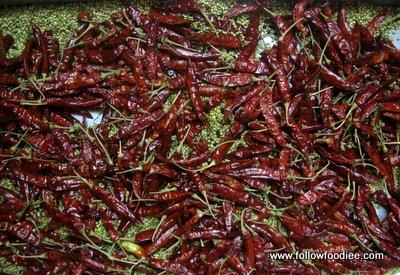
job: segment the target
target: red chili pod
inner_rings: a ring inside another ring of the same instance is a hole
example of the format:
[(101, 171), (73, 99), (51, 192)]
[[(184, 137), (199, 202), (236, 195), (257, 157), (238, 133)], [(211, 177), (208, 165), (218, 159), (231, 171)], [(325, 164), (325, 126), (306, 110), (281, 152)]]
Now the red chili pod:
[(266, 126), (274, 139), (281, 146), (286, 146), (287, 143), (278, 123), (276, 119), (272, 105), (273, 105), (272, 92), (271, 90), (268, 90), (261, 96), (260, 101), (260, 108), (264, 117), (266, 124)]
[(189, 62), (188, 72), (187, 70), (186, 78), (189, 94), (192, 105), (199, 120), (204, 121), (206, 118), (204, 112), (204, 108), (203, 103), (200, 96), (199, 97), (198, 87), (196, 82), (196, 78), (193, 63)]
[(242, 124), (236, 121), (232, 124), (232, 125), (222, 142), (222, 144), (218, 146), (218, 147), (212, 154), (211, 159), (216, 163), (214, 164), (219, 164), (223, 159), (228, 151), (231, 145), (231, 141), (242, 132), (244, 128)]
[(131, 219), (131, 220), (135, 219), (135, 215), (129, 210), (127, 206), (122, 203), (111, 193), (105, 189), (102, 188), (96, 184), (94, 184), (91, 189), (94, 194), (98, 197), (109, 207), (114, 211), (120, 216), (127, 219)]
[(5, 100), (0, 100), (0, 106), (12, 112), (20, 121), (22, 123), (28, 126), (29, 126), (42, 130), (47, 130), (49, 127), (37, 113), (27, 109), (19, 105), (10, 102)]

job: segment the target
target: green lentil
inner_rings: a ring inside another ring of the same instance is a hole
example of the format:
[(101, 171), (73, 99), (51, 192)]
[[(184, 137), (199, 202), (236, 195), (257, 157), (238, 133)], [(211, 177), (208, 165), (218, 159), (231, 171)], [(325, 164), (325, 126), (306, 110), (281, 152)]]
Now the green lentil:
[(280, 220), (279, 216), (271, 216), (265, 219), (264, 218), (264, 223), (270, 226), (278, 231), (278, 233), (282, 234), (284, 236), (288, 236), (288, 232), (284, 226), (282, 224)]
[(394, 178), (395, 182), (397, 188), (400, 188), (400, 170), (399, 166), (394, 166), (393, 169)]
[(5, 188), (10, 189), (12, 191), (17, 192), (17, 191), (16, 187), (15, 187), (13, 182), (9, 179), (8, 178), (4, 178), (0, 180), (0, 186), (4, 187)]
[[(65, 46), (73, 32), (77, 27), (77, 14), (82, 10), (86, 10), (92, 15), (94, 20), (103, 20), (109, 18), (110, 14), (120, 8), (120, 6), (117, 1), (106, 1), (87, 2), (74, 2), (62, 4), (52, 4), (37, 6), (37, 5), (9, 7), (0, 8), (0, 30), (7, 34), (12, 34), (15, 40), (15, 45), (10, 49), (9, 56), (15, 56), (19, 54), (24, 47), (24, 43), (31, 32), (31, 23), (36, 23), (42, 30), (52, 30), (55, 38), (59, 40), (61, 46)], [(18, 21), (18, 26), (15, 25)]]
[(97, 236), (102, 239), (110, 239), (110, 237), (106, 228), (104, 224), (100, 219), (99, 221), (97, 221), (94, 228), (91, 232), (90, 234), (94, 236)]
[(212, 149), (220, 143), (228, 131), (233, 121), (231, 118), (228, 123), (224, 123), (224, 111), (226, 107), (226, 103), (224, 102), (218, 106), (214, 108), (207, 114), (206, 113), (207, 119), (207, 124), (200, 134), (198, 138), (202, 138), (207, 142), (209, 149)]
[(67, 227), (63, 226), (60, 227), (55, 230), (55, 231), (57, 235), (62, 239), (60, 240), (66, 240), (69, 236), (70, 235), (68, 230)]
[[(172, 139), (169, 151), (168, 150), (167, 156), (171, 156), (178, 151), (178, 147), (180, 146), (181, 141), (177, 139), (176, 135), (174, 135), (170, 138)], [(183, 159), (187, 159), (190, 155), (192, 151), (191, 147), (187, 144), (186, 143), (182, 143), (181, 150), (181, 154), (183, 158)]]
[(15, 265), (12, 263), (8, 261), (4, 257), (0, 257), (0, 273), (3, 273), (13, 275), (22, 274), (25, 272), (25, 268)]
[(216, 16), (220, 19), (222, 19), (225, 14), (229, 9), (232, 6), (237, 2), (234, 0), (219, 1), (207, 0), (198, 0), (197, 2), (204, 7), (206, 13), (211, 13)]
[[(37, 224), (38, 229), (40, 230), (48, 227), (49, 224), (51, 220), (48, 216), (46, 212), (40, 207), (40, 203), (37, 204), (35, 204), (35, 206), (30, 208), (35, 212), (35, 213), (39, 221), (39, 224)], [(34, 201), (33, 203), (35, 203)]]
[(142, 224), (136, 225), (138, 224), (132, 225), (130, 226), (126, 232), (123, 237), (126, 238), (134, 238), (137, 233), (144, 230), (156, 228), (159, 222), (159, 219), (151, 217), (143, 217), (143, 221)]
[(117, 134), (119, 129), (113, 124), (112, 124), (110, 128), (110, 130), (108, 136), (110, 138), (116, 135)]

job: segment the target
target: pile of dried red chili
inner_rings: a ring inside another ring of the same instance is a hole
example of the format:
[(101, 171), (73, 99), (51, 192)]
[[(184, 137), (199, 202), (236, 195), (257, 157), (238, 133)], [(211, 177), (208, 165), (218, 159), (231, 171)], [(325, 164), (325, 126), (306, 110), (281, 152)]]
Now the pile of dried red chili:
[[(373, 35), (389, 11), (385, 9), (366, 26), (349, 27), (344, 8), (333, 9), (330, 5), (314, 6), (303, 0), (296, 4), (291, 15), (275, 15), (267, 1), (252, 1), (232, 7), (223, 20), (205, 14), (201, 6), (194, 1), (174, 0), (145, 14), (129, 5), (104, 22), (94, 22), (86, 12), (79, 15), (79, 26), (66, 48), (62, 50), (50, 31), (41, 31), (35, 24), (21, 56), (11, 59), (5, 57), (13, 39), (7, 35), (0, 36), (0, 176), (4, 183), (0, 187), (0, 256), (32, 273), (49, 274), (63, 272), (69, 274), (141, 271), (152, 274), (163, 270), (181, 274), (279, 272), (316, 273), (322, 270), (339, 273), (355, 270), (379, 273), (400, 266), (400, 209), (397, 167), (400, 163), (400, 62), (400, 52), (388, 41)], [(377, 260), (273, 260), (268, 257), (270, 252), (292, 252), (306, 250), (325, 252), (381, 252), (385, 258)], [(218, 145), (210, 148), (200, 134), (207, 125), (207, 113), (225, 102), (225, 120), (230, 128)], [(256, 57), (261, 14), (268, 13), (279, 37), (277, 45)], [(243, 14), (250, 15), (249, 25), (243, 33), (244, 40), (232, 35), (229, 20)], [(150, 216), (159, 220), (156, 226), (139, 232), (130, 239), (124, 235), (130, 227), (139, 225)], [(93, 109), (103, 114), (100, 125), (91, 126), (75, 118), (76, 113), (88, 118)], [(219, 57), (222, 49), (238, 50), (238, 56), (233, 64), (227, 64)], [(191, 28), (195, 20), (212, 25), (212, 31), (199, 32)], [(100, 220), (109, 235), (101, 238), (92, 232)], [(38, 206), (50, 220), (44, 226), (34, 209)], [(188, 157), (181, 154), (182, 143), (191, 148)], [(160, 259), (156, 255), (161, 250), (170, 250), (168, 257)], [(174, 136), (181, 145), (171, 152)], [(376, 212), (378, 206), (387, 211), (384, 217)], [(59, 227), (66, 228), (67, 236), (59, 235)]]

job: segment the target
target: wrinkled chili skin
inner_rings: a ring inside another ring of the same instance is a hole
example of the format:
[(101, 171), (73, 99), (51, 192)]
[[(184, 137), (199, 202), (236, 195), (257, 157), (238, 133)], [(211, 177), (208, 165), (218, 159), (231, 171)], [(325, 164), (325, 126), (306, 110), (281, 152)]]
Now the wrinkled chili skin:
[(240, 133), (243, 131), (243, 125), (235, 120), (228, 133), (224, 139), (225, 144), (222, 145), (218, 147), (216, 151), (214, 151), (211, 157), (215, 162), (217, 164), (219, 164), (222, 160), (226, 154), (230, 146), (228, 142), (234, 138)]
[(238, 49), (242, 48), (242, 44), (239, 38), (231, 34), (226, 34), (222, 33), (220, 34), (216, 34), (213, 32), (193, 32), (190, 30), (184, 29), (184, 34), (191, 40), (196, 41), (200, 41), (214, 46), (219, 47), (230, 49)]
[(299, 22), (295, 25), (298, 30), (302, 30), (304, 28), (304, 24), (301, 22), (300, 22), (305, 16), (305, 8), (309, 1), (307, 0), (301, 0), (296, 3), (294, 7), (293, 17), (293, 21), (295, 22)]
[(204, 121), (206, 118), (203, 110), (204, 108), (202, 101), (198, 94), (198, 89), (196, 81), (195, 73), (193, 64), (191, 63), (190, 62), (188, 69), (186, 77), (187, 78), (187, 82), (188, 90), (191, 102), (194, 109), (199, 120)]
[(284, 136), (280, 129), (280, 126), (276, 120), (275, 115), (271, 107), (273, 103), (272, 95), (272, 91), (270, 90), (264, 93), (261, 97), (259, 102), (261, 111), (265, 120), (267, 126), (272, 136), (275, 140), (280, 146), (284, 146), (286, 145), (286, 141)]
[(48, 129), (48, 125), (35, 113), (21, 106), (4, 100), (0, 100), (0, 106), (13, 112), (21, 122), (21, 123), (40, 129), (44, 130)]
[(111, 139), (117, 140), (126, 136), (137, 132), (146, 128), (162, 118), (165, 114), (162, 110), (159, 109), (148, 115), (145, 114), (141, 119), (138, 119), (127, 123), (122, 126), (116, 136), (115, 136)]
[(232, 114), (236, 108), (250, 100), (258, 94), (265, 90), (266, 88), (266, 84), (262, 82), (259, 83), (253, 87), (247, 92), (241, 96), (235, 98), (226, 108), (224, 113), (225, 119), (232, 115)]
[(240, 86), (248, 84), (252, 82), (253, 76), (252, 74), (248, 73), (238, 73), (234, 74), (230, 73), (220, 73), (216, 72), (210, 73), (207, 72), (202, 75), (202, 79), (205, 81), (217, 86), (225, 87), (229, 87)]
[[(357, 269), (382, 274), (399, 265), (400, 213), (397, 167), (400, 163), (398, 125), (400, 120), (399, 53), (390, 41), (379, 37), (379, 27), (390, 12), (384, 8), (365, 26), (348, 24), (345, 7), (304, 0), (296, 2), (291, 13), (277, 14), (269, 1), (245, 1), (228, 8), (224, 16), (211, 14), (208, 3), (204, 7), (194, 0), (174, 0), (152, 6), (146, 12), (127, 4), (104, 21), (94, 20), (88, 12), (78, 13), (78, 27), (64, 49), (49, 31), (42, 31), (34, 24), (20, 56), (8, 58), (14, 43), (11, 36), (0, 33), (0, 241), (0, 254), (12, 264), (25, 267), (27, 272), (38, 274), (62, 273), (66, 274), (140, 272), (151, 274), (166, 272), (182, 274), (213, 273), (231, 274), (296, 273), (349, 273)], [(323, 252), (384, 253), (382, 260), (342, 260), (272, 261), (265, 253), (296, 252), (305, 250)], [(277, 43), (264, 50), (259, 47), (264, 42), (264, 23), (271, 23), (278, 35)], [(385, 207), (387, 214), (383, 220), (375, 205)], [(247, 14), (250, 20), (234, 19)], [(158, 257), (165, 252), (170, 255), (162, 259)]]
[(29, 243), (36, 246), (39, 245), (41, 236), (40, 237), (38, 233), (33, 225), (27, 221), (23, 221), (15, 224), (4, 222), (1, 223), (1, 227), (6, 231), (16, 236), (20, 239)]
[(345, 91), (349, 91), (357, 89), (358, 87), (357, 85), (350, 83), (343, 79), (339, 76), (335, 74), (327, 68), (324, 66), (323, 66), (320, 71), (320, 74), (323, 79), (329, 84), (337, 88)]
[(335, 178), (327, 178), (329, 179), (324, 179), (322, 180), (318, 183), (314, 187), (304, 194), (296, 198), (297, 203), (301, 205), (307, 205), (312, 204), (316, 202), (321, 199), (324, 195), (332, 186), (335, 182)]
[(158, 21), (164, 24), (171, 25), (184, 25), (189, 24), (192, 22), (189, 20), (185, 19), (182, 17), (175, 14), (163, 12), (154, 11), (150, 11), (148, 15), (151, 19)]
[(183, 48), (170, 46), (171, 45), (163, 45), (159, 47), (161, 48), (160, 49), (176, 57), (182, 58), (188, 60), (204, 61), (205, 60), (214, 60), (218, 58), (218, 54), (208, 53), (203, 53), (190, 51)]

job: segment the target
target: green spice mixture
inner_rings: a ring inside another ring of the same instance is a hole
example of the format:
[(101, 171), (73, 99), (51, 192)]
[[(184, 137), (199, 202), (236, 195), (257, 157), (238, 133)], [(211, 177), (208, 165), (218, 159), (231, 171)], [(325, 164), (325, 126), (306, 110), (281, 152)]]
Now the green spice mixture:
[[(65, 46), (69, 38), (78, 25), (76, 19), (78, 12), (84, 10), (89, 12), (95, 20), (105, 20), (115, 11), (119, 10), (122, 6), (116, 1), (91, 1), (89, 2), (77, 2), (62, 4), (55, 4), (39, 6), (35, 5), (29, 6), (7, 7), (0, 8), (0, 31), (6, 34), (11, 34), (16, 41), (9, 53), (10, 57), (18, 55), (24, 47), (24, 43), (31, 31), (31, 23), (36, 23), (42, 30), (52, 30), (55, 38), (59, 40), (61, 46)], [(200, 136), (205, 139), (210, 149), (219, 144), (230, 127), (231, 121), (223, 122), (225, 104), (223, 103), (218, 107), (212, 110), (207, 116), (207, 127), (201, 132)], [(364, 25), (385, 7), (364, 3), (344, 1), (346, 7), (349, 21), (351, 25), (358, 23)], [(199, 3), (205, 7), (205, 11), (212, 13), (222, 18), (227, 11), (236, 1), (232, 0), (198, 0)], [(141, 225), (131, 226), (125, 235), (121, 239), (127, 241), (125, 249), (129, 250), (129, 240), (132, 240), (137, 232), (150, 228), (154, 228), (159, 224), (160, 220), (146, 218)], [(395, 20), (398, 14), (392, 13), (376, 33), (390, 38), (392, 30), (400, 29), (400, 20)], [(24, 272), (23, 268), (12, 264), (0, 256), (0, 273), (13, 274), (20, 274)], [(48, 219), (40, 206), (41, 200), (34, 200), (29, 203), (41, 221), (40, 228), (45, 228), (49, 223)], [(91, 234), (103, 240), (111, 239), (103, 223), (99, 220)], [(183, 156), (190, 154), (188, 145), (181, 144), (174, 135), (170, 154), (177, 150), (183, 151)], [(293, 4), (275, 1), (274, 13), (281, 13), (288, 12)], [(262, 35), (274, 37), (274, 29), (269, 26), (269, 22), (265, 16), (262, 21)], [(265, 221), (283, 234), (287, 234), (276, 217), (272, 217)], [(248, 23), (249, 19), (247, 15), (234, 19), (233, 25), (244, 28)], [(158, 1), (142, 1), (137, 2), (138, 10), (145, 11)], [(221, 55), (228, 62), (235, 59), (236, 51), (226, 50)], [(155, 255), (159, 258), (166, 258), (174, 248), (162, 250)], [(15, 190), (10, 180), (3, 179), (1, 185), (12, 190)], [(102, 245), (103, 251), (113, 251), (119, 248), (111, 244)], [(211, 26), (196, 22), (195, 28), (206, 31)], [(68, 232), (63, 226), (57, 230), (61, 237), (67, 238)], [(240, 140), (233, 145), (231, 151), (240, 145)], [(99, 203), (98, 207), (106, 209), (106, 205)], [(269, 48), (270, 44), (260, 44), (264, 48)], [(267, 190), (263, 199), (268, 200)], [(129, 269), (125, 273), (130, 274)]]

